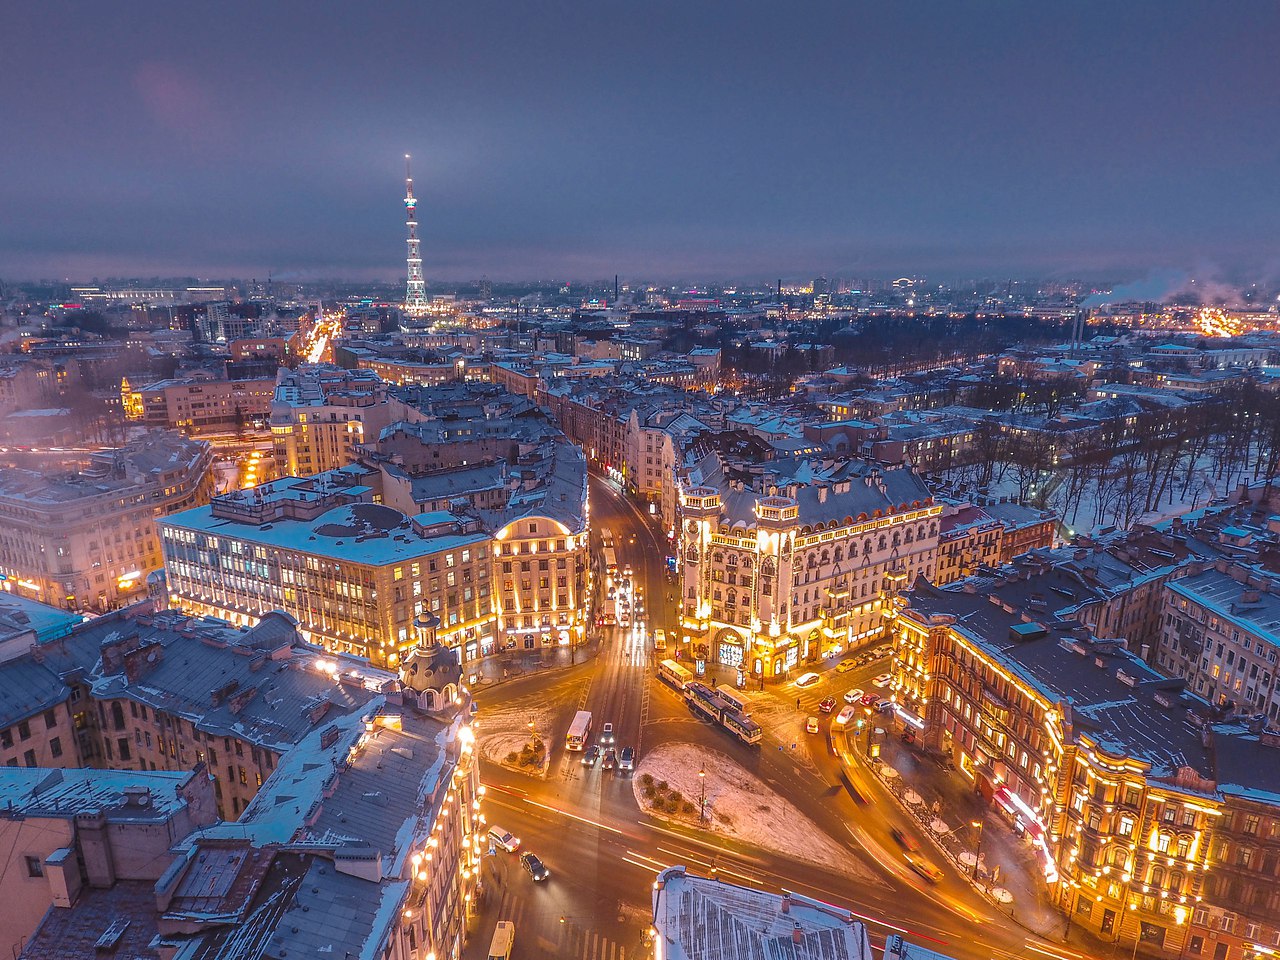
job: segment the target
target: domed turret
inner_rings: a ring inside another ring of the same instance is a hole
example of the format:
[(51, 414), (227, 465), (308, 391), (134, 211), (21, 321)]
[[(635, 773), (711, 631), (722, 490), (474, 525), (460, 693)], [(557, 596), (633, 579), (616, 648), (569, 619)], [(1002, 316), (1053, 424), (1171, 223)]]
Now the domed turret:
[(414, 620), (418, 639), (417, 646), (403, 658), (400, 674), (405, 702), (427, 712), (439, 712), (451, 705), (457, 696), (462, 676), (462, 670), (456, 652), (438, 643), (435, 633), (441, 620), (429, 611)]

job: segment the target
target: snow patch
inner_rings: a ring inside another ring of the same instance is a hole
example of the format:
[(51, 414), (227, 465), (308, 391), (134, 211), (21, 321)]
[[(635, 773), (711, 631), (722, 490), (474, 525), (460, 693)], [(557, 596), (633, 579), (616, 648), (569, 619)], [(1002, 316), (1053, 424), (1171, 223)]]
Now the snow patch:
[[(879, 882), (855, 860), (853, 854), (838, 844), (800, 810), (726, 755), (691, 744), (677, 743), (655, 747), (640, 762), (632, 784), (639, 808), (659, 818), (696, 823), (701, 786), (699, 772), (705, 770), (706, 810), (708, 828), (729, 837), (871, 882)], [(655, 812), (644, 796), (643, 774), (650, 774), (655, 782), (665, 781), (695, 807), (692, 817)]]

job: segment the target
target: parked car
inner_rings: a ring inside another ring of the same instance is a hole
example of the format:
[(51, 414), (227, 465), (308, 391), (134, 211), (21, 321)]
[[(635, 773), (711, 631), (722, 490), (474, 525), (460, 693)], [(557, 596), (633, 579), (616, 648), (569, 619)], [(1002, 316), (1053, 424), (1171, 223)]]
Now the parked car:
[(603, 724), (600, 739), (601, 744), (609, 744), (613, 743), (615, 738), (614, 733), (614, 727), (612, 722), (607, 722)]
[(605, 750), (602, 763), (602, 769), (609, 770), (613, 769), (617, 766), (618, 760), (617, 751), (612, 747)]
[(820, 674), (813, 672), (809, 672), (802, 675), (795, 680), (795, 686), (803, 688), (808, 687), (818, 683), (821, 679)]
[(806, 721), (805, 728), (807, 733), (812, 734), (817, 734), (819, 731), (819, 719), (814, 716), (809, 716)]
[(836, 701), (834, 697), (828, 696), (821, 701), (818, 706), (819, 710), (823, 713), (831, 713), (834, 709), (836, 705)]
[(635, 753), (633, 747), (628, 746), (623, 748), (620, 753), (619, 762), (619, 769), (625, 771), (630, 771), (634, 769), (634, 763)]
[(490, 841), (493, 845), (502, 849), (509, 853), (513, 853), (519, 848), (521, 840), (503, 828), (495, 824), (490, 829), (488, 835)]
[(837, 664), (836, 669), (838, 673), (844, 673), (853, 670), (858, 666), (858, 662), (853, 658), (843, 660)]
[(904, 857), (910, 868), (931, 884), (937, 884), (943, 877), (941, 870), (923, 858), (913, 853), (905, 853)]
[(521, 864), (530, 875), (534, 882), (540, 882), (546, 880), (550, 875), (550, 871), (538, 857), (530, 852), (526, 852), (520, 856)]
[(855, 687), (844, 694), (844, 699), (846, 703), (852, 704), (857, 703), (864, 694), (863, 689)]
[(875, 677), (872, 682), (875, 686), (884, 687), (888, 686), (892, 679), (892, 674), (887, 672)]
[(601, 751), (599, 745), (591, 744), (584, 750), (581, 762), (583, 766), (594, 766), (600, 757)]

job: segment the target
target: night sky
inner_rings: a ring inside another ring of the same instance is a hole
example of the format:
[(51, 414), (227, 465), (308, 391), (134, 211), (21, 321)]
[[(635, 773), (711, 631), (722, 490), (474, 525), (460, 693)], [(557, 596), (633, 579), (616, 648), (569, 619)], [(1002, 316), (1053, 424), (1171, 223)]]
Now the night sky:
[(9, 4), (0, 23), (0, 278), (168, 275), (387, 278), (403, 273), (403, 154), (413, 153), (427, 280), (635, 277), (683, 279), (929, 274), (1140, 277), (1149, 272), (1189, 270), (1280, 277), (1280, 4), (1274, 2), (844, 2), (429, 3), (43, 3)]

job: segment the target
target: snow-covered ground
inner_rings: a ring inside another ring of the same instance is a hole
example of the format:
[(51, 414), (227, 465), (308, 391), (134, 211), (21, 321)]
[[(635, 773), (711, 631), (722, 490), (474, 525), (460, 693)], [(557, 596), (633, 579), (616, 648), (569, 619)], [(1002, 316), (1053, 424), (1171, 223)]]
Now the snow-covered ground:
[(686, 822), (697, 822), (697, 812), (690, 817), (653, 812), (644, 796), (642, 778), (647, 773), (656, 781), (665, 781), (696, 808), (700, 797), (699, 770), (705, 770), (707, 824), (711, 829), (746, 843), (778, 852), (871, 882), (876, 882), (873, 876), (858, 864), (851, 853), (839, 845), (796, 807), (726, 755), (691, 744), (674, 743), (657, 746), (642, 759), (635, 773), (633, 788), (639, 807), (654, 816)]
[(511, 752), (518, 753), (531, 739), (530, 721), (534, 724), (534, 731), (549, 745), (549, 736), (555, 718), (552, 712), (529, 701), (525, 706), (517, 703), (492, 712), (484, 711), (477, 719), (477, 741), (480, 753), (484, 759), (520, 772), (533, 774), (531, 769), (508, 763), (506, 759)]

